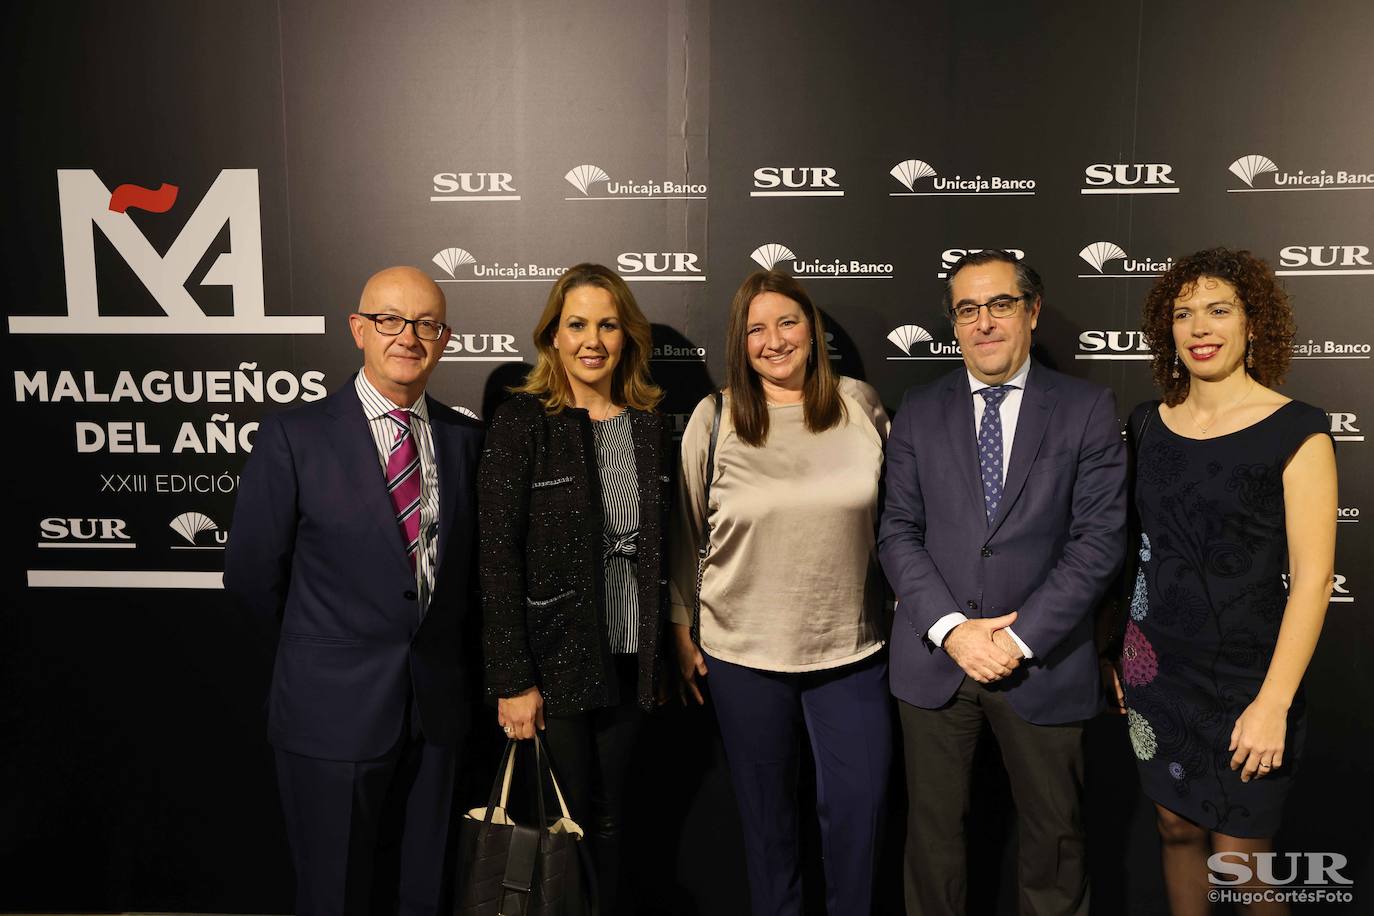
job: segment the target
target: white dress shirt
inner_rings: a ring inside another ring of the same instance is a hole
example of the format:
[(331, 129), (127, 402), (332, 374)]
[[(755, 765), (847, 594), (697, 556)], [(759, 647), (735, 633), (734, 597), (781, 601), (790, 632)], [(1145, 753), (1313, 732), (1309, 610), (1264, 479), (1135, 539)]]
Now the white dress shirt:
[[(411, 431), (415, 438), (421, 466), (420, 544), (416, 556), (416, 580), (420, 612), (422, 616), (433, 588), (437, 559), (437, 542), (439, 507), (439, 487), (434, 446), (424, 394), (408, 409), (411, 413)], [(356, 375), (355, 389), (362, 404), (377, 451), (384, 484), (388, 457), (397, 432), (397, 426), (386, 414), (398, 408), (396, 404), (384, 396), (367, 380), (365, 371), (360, 370)]]
[[(1030, 368), (1030, 361), (1028, 357), (1015, 374), (1004, 384), (1012, 387), (999, 406), (1003, 445), (1002, 478), (1005, 481), (1013, 444), (1024, 389)], [(926, 636), (934, 645), (941, 646), (950, 631), (956, 626), (967, 621), (968, 617), (960, 611), (955, 611), (941, 617), (928, 630)], [(974, 409), (974, 431), (980, 427), (986, 405), (985, 399), (977, 392), (990, 386), (969, 372), (968, 377)], [(1007, 632), (1026, 659), (1034, 656), (1031, 650), (1009, 626)]]

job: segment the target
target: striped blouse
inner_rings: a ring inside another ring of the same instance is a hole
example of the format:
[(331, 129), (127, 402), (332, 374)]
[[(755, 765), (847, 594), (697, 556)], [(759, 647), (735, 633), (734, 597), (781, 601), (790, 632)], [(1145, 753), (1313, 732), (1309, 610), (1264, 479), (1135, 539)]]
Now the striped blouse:
[(638, 596), (636, 566), (639, 520), (639, 495), (629, 412), (623, 412), (613, 418), (592, 423), (602, 492), (605, 595), (605, 606), (610, 648), (613, 653), (634, 653), (638, 651)]

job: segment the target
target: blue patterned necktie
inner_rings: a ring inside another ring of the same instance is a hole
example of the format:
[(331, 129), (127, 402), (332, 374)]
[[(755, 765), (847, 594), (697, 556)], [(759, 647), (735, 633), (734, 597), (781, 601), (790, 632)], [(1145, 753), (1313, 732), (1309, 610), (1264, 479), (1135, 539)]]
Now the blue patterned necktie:
[(1003, 445), (1000, 406), (1003, 400), (1016, 386), (1003, 385), (981, 389), (977, 393), (983, 397), (985, 405), (978, 432), (978, 448), (980, 469), (984, 495), (987, 521), (990, 525), (996, 514), (1003, 490)]

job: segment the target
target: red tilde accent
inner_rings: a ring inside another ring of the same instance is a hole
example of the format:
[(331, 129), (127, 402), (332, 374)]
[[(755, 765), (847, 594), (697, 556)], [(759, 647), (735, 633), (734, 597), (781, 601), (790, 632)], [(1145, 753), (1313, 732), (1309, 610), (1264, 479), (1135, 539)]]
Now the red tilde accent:
[(158, 189), (154, 190), (133, 184), (123, 184), (118, 186), (111, 195), (109, 211), (123, 213), (130, 208), (142, 209), (154, 213), (165, 213), (174, 205), (179, 190), (178, 186), (163, 182)]

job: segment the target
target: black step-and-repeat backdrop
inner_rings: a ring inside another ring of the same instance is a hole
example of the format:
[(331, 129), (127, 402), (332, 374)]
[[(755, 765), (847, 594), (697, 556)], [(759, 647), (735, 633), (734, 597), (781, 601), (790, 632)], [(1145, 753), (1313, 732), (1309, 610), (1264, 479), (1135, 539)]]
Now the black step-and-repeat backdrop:
[[(445, 287), (455, 333), (430, 386), (444, 400), (481, 417), (534, 355), (528, 332), (554, 277), (577, 260), (602, 261), (623, 273), (655, 325), (654, 371), (678, 425), (723, 372), (722, 341), (729, 295), (750, 270), (773, 266), (802, 278), (832, 322), (828, 353), (842, 372), (871, 381), (894, 408), (905, 388), (957, 367), (959, 354), (938, 302), (947, 267), (968, 249), (1013, 248), (1041, 270), (1049, 288), (1035, 353), (1054, 367), (1111, 385), (1124, 412), (1152, 393), (1137, 317), (1143, 293), (1174, 256), (1216, 243), (1249, 248), (1279, 269), (1298, 309), (1299, 340), (1286, 392), (1328, 410), (1342, 479), (1336, 589), (1308, 682), (1313, 728), (1280, 843), (1285, 850), (1345, 855), (1357, 898), (1373, 896), (1367, 787), (1374, 753), (1370, 549), (1362, 508), (1369, 503), (1374, 329), (1374, 18), (1365, 2), (1001, 2), (997, 3), (415, 2), (292, 0), (188, 4), (132, 1), (13, 6), (3, 40), (13, 136), (4, 237), (7, 371), (13, 374), (4, 620), (0, 641), (0, 908), (289, 910), (292, 885), (262, 719), (273, 637), (228, 602), (219, 575), (239, 472), (264, 414), (323, 397), (359, 364), (344, 321), (367, 274), (391, 263), (417, 264)], [(746, 911), (739, 827), (709, 712), (665, 710), (653, 720), (638, 773), (636, 872), (646, 911), (723, 914)], [(1162, 911), (1156, 842), (1119, 721), (1092, 728), (1089, 799), (1097, 906), (1102, 913)], [(1013, 903), (1006, 787), (988, 765), (974, 826), (975, 907), (989, 912)], [(896, 779), (881, 893), (883, 912), (900, 912), (901, 780)], [(823, 900), (812, 868), (807, 899)]]

